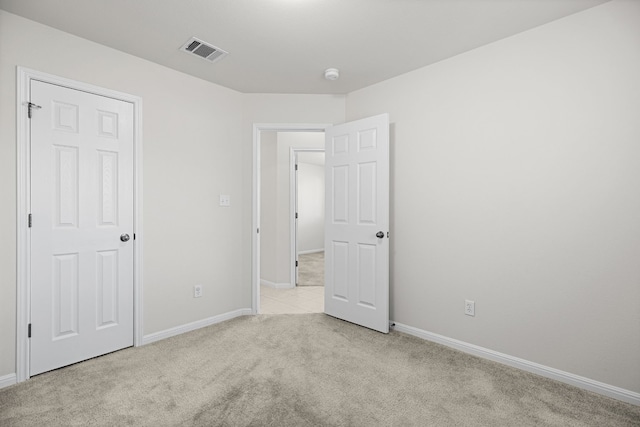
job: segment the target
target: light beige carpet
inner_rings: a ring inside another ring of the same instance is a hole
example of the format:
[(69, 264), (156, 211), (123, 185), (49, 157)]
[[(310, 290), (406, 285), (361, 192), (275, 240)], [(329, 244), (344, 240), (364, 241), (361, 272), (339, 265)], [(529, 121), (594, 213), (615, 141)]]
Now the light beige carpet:
[(377, 426), (631, 426), (640, 424), (640, 408), (472, 356), (396, 332), (384, 335), (320, 314), (243, 316), (242, 317), (138, 348), (131, 348), (38, 376), (24, 383), (0, 390), (0, 426), (10, 426)]
[(298, 255), (299, 268), (298, 271), (298, 286), (324, 286), (324, 252), (319, 252), (315, 253)]

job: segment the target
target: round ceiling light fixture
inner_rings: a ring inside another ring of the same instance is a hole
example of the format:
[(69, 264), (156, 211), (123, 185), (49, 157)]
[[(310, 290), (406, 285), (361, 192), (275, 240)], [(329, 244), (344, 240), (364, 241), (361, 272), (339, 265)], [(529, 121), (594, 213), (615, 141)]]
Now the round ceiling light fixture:
[(338, 79), (339, 77), (339, 70), (335, 68), (329, 68), (325, 70), (324, 75), (325, 79), (328, 80), (333, 81)]

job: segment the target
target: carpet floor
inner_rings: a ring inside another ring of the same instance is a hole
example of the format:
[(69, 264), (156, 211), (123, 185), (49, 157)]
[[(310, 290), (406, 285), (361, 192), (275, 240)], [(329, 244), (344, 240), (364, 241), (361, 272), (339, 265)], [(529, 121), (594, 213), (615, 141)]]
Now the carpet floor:
[(382, 334), (320, 314), (245, 316), (137, 348), (130, 348), (34, 377), (29, 381), (0, 390), (0, 426), (330, 426), (640, 426), (640, 408), (400, 333)]
[(298, 255), (298, 286), (324, 286), (324, 252), (319, 252), (315, 253)]

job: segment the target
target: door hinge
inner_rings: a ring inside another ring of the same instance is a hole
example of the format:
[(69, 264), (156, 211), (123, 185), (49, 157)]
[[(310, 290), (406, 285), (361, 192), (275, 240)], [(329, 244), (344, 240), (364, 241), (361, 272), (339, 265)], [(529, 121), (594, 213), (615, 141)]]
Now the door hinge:
[(28, 214), (28, 228), (31, 228), (32, 226), (32, 214), (30, 214), (32, 213)]
[(28, 325), (28, 338), (31, 338), (31, 326), (32, 326), (30, 322)]
[(133, 237), (133, 239), (136, 240), (136, 235), (134, 232)]
[(298, 219), (298, 214), (296, 211), (295, 215), (295, 219)]
[(257, 233), (261, 232), (260, 231), (259, 227), (257, 230)]
[(42, 107), (31, 102), (28, 102), (28, 117), (29, 119), (32, 118), (32, 110), (33, 108), (37, 109), (41, 109)]
[(391, 237), (390, 236), (389, 232), (387, 232), (387, 238)]
[(295, 169), (297, 172), (298, 168), (298, 164), (295, 164)]
[(296, 267), (298, 267), (298, 262), (296, 259), (295, 266)]

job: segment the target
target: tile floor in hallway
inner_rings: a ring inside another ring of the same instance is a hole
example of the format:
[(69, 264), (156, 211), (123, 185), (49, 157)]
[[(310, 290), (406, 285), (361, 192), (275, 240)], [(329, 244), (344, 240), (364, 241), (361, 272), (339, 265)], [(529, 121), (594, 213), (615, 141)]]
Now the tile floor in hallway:
[(300, 286), (290, 289), (276, 289), (265, 286), (261, 286), (260, 291), (260, 314), (291, 314), (316, 313), (324, 311), (324, 286)]

